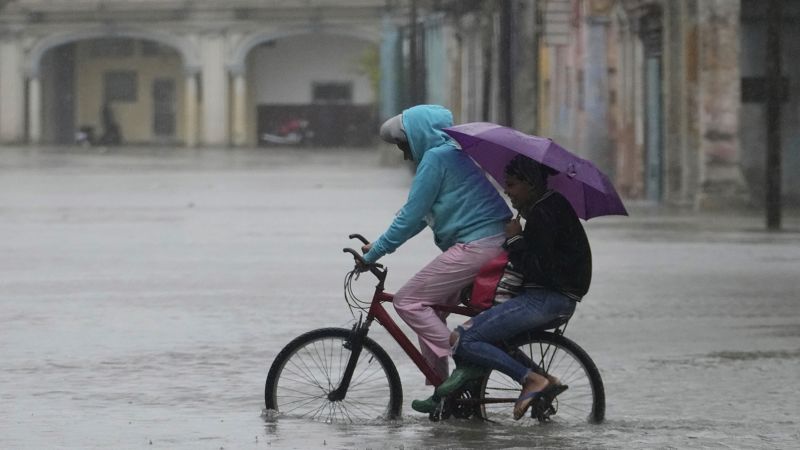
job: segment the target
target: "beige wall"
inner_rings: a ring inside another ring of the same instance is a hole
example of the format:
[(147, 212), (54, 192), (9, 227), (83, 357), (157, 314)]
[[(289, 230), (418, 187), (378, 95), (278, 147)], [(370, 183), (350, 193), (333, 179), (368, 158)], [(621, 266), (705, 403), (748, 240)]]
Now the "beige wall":
[(152, 142), (156, 140), (153, 131), (153, 81), (157, 78), (172, 78), (175, 84), (176, 96), (175, 102), (176, 126), (174, 139), (183, 140), (185, 123), (183, 119), (185, 83), (181, 58), (177, 53), (170, 52), (164, 55), (150, 56), (142, 55), (140, 42), (136, 41), (134, 55), (130, 57), (95, 57), (90, 54), (90, 41), (76, 43), (76, 122), (78, 126), (88, 125), (94, 126), (98, 137), (102, 130), (100, 111), (103, 103), (103, 77), (105, 72), (113, 70), (129, 70), (137, 72), (137, 97), (135, 102), (114, 102), (112, 106), (115, 117), (121, 128), (123, 140), (127, 143)]
[(247, 59), (247, 121), (246, 128), (247, 144), (256, 145), (257, 111), (258, 104), (312, 104), (312, 86), (314, 82), (353, 82), (353, 103), (360, 105), (375, 103), (376, 99), (368, 77), (359, 70), (359, 63), (363, 56), (374, 44), (368, 41), (347, 36), (311, 33), (277, 40), (273, 45), (258, 46), (251, 51)]

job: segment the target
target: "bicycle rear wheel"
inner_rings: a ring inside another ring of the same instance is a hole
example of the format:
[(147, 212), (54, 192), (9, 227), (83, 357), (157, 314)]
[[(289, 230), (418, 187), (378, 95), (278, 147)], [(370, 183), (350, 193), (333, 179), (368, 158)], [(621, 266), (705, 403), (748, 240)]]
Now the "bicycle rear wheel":
[(336, 328), (325, 328), (308, 332), (296, 338), (284, 347), (272, 363), (265, 385), (265, 402), (267, 410), (275, 410), (282, 414), (327, 422), (343, 422), (356, 423), (379, 419), (393, 419), (399, 417), (402, 404), (402, 386), (395, 366), (386, 352), (372, 339), (364, 337), (363, 345), (345, 398), (341, 400), (330, 400), (328, 395), (339, 386), (346, 367), (352, 353), (349, 342), (351, 330)]
[[(595, 364), (583, 349), (571, 340), (551, 332), (535, 332), (514, 339), (514, 348), (511, 353), (518, 360), (527, 366), (556, 378), (569, 387), (553, 401), (549, 420), (565, 424), (602, 422), (605, 414), (605, 398), (603, 382)], [(481, 412), (485, 419), (496, 421), (513, 421), (512, 413), (513, 403), (520, 393), (520, 384), (499, 371), (493, 370), (483, 381), (480, 392)], [(529, 423), (537, 420), (529, 414), (519, 421)]]

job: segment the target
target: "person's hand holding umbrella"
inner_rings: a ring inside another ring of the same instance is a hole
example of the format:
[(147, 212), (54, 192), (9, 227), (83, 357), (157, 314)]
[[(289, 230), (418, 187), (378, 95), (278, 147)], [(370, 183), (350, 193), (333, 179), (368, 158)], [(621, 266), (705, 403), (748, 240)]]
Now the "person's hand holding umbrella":
[(505, 230), (505, 234), (507, 238), (522, 234), (523, 229), (521, 223), (521, 219), (519, 215), (511, 220), (506, 224)]

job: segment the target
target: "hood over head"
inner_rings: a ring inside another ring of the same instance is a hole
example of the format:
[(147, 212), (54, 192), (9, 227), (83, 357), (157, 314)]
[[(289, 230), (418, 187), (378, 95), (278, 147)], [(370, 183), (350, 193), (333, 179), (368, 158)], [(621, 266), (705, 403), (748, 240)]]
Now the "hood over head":
[(403, 129), (408, 140), (414, 161), (420, 162), (425, 152), (429, 149), (441, 146), (453, 140), (443, 129), (453, 125), (452, 113), (447, 109), (438, 105), (419, 105), (402, 111), (402, 121)]
[(398, 145), (408, 141), (403, 127), (402, 118), (402, 114), (398, 114), (398, 115), (391, 117), (382, 124), (379, 131), (379, 135), (382, 140), (388, 143)]

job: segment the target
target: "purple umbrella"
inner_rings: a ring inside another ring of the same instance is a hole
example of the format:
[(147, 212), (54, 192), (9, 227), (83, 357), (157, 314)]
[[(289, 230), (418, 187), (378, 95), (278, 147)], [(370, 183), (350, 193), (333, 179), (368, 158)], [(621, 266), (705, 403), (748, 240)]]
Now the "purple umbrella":
[(608, 215), (628, 215), (619, 196), (608, 178), (590, 162), (571, 153), (550, 139), (526, 134), (511, 128), (487, 122), (476, 122), (445, 128), (445, 131), (457, 141), (465, 152), (469, 155), (502, 186), (505, 186), (505, 167), (515, 156), (522, 154), (560, 172), (556, 175), (549, 177), (548, 186), (562, 194), (571, 204), (579, 217), (587, 220), (593, 217)]

